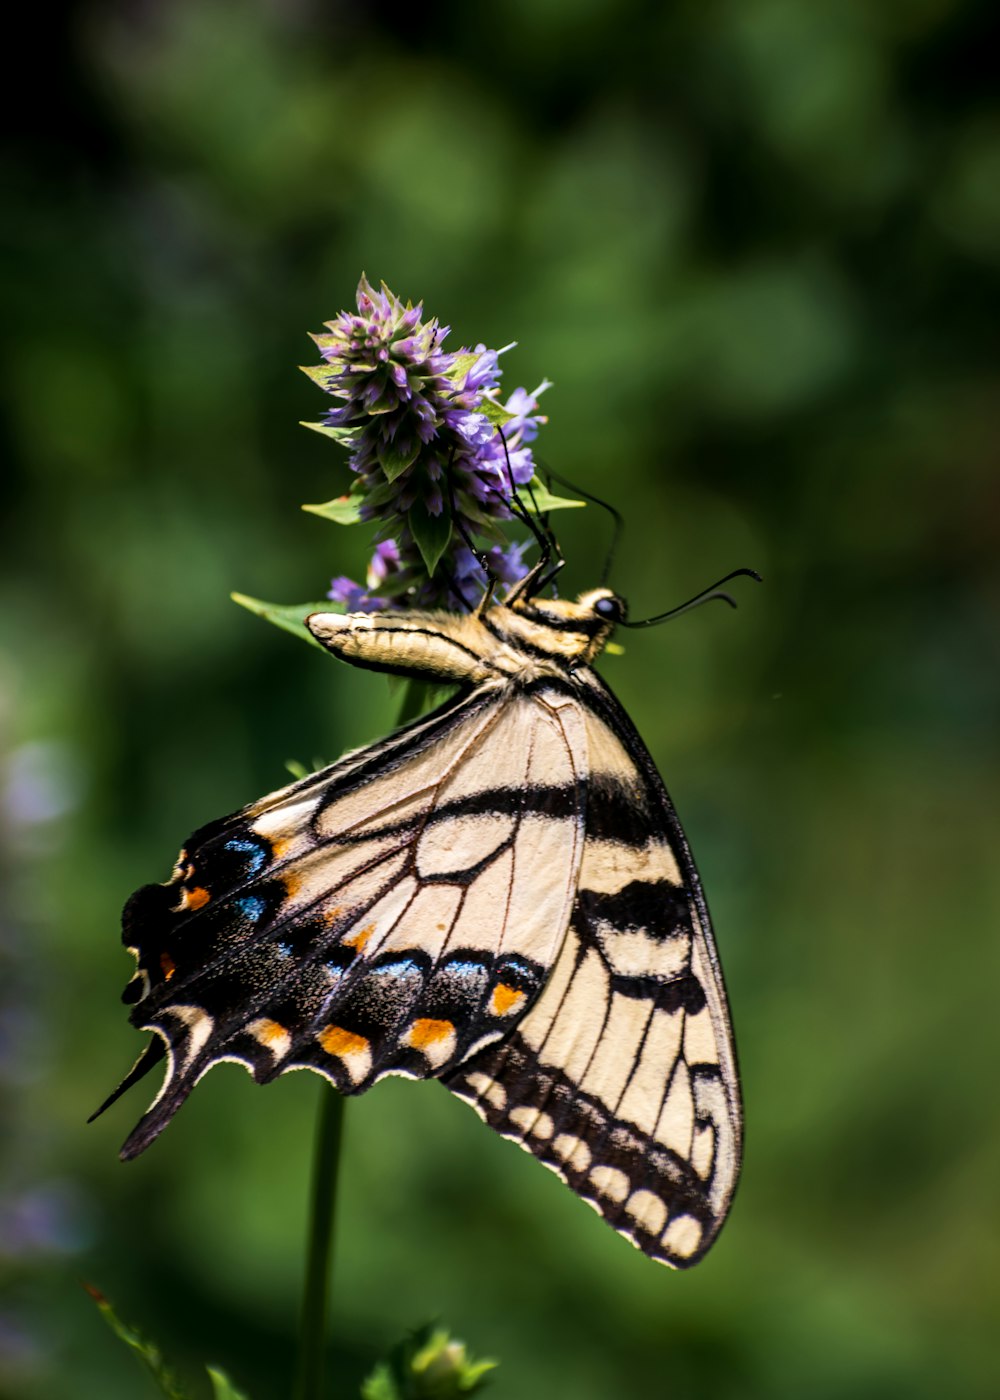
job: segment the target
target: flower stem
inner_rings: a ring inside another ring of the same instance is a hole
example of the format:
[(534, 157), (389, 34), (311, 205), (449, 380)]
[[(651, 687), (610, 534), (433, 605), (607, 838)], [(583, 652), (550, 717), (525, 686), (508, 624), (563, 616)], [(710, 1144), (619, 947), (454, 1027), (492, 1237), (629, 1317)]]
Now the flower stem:
[[(331, 1269), (335, 1237), (337, 1186), (343, 1131), (344, 1097), (324, 1080), (320, 1087), (320, 1099), (315, 1133), (306, 1264), (302, 1305), (295, 1400), (324, 1400), (323, 1382), (327, 1345), (327, 1322)], [(398, 725), (415, 718), (425, 709), (430, 691), (425, 683), (408, 680), (401, 699)]]
[(298, 1361), (296, 1400), (322, 1400), (327, 1326), (328, 1299), (334, 1240), (337, 1184), (343, 1125), (344, 1099), (328, 1082), (320, 1085), (320, 1099), (316, 1127), (311, 1188), (310, 1215)]
[(401, 698), (397, 726), (402, 726), (421, 715), (425, 709), (430, 695), (430, 689), (426, 683), (418, 680), (408, 679), (405, 683)]

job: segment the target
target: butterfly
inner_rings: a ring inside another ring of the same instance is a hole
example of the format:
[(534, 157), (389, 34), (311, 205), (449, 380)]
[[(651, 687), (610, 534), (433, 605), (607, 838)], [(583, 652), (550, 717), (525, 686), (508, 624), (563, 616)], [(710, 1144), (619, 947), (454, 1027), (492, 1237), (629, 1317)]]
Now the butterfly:
[(138, 962), (125, 994), (134, 1027), (154, 1034), (145, 1051), (99, 1113), (161, 1060), (167, 1061), (163, 1087), (122, 1147), (125, 1160), (146, 1150), (211, 1066), (228, 1059), (243, 1064), (260, 1084), (299, 1067), (318, 1071), (344, 1095), (363, 1093), (386, 1074), (438, 1079), (500, 1133), (535, 1155), (637, 1247), (671, 1267), (688, 1267), (704, 1256), (728, 1213), (741, 1163), (741, 1096), (724, 983), (697, 871), (662, 780), (630, 720), (591, 664), (625, 617), (625, 602), (608, 588), (593, 589), (573, 601), (533, 594), (531, 573), (505, 598), (468, 613), (410, 610), (311, 614), (305, 624), (322, 645), (353, 666), (458, 687), (445, 703), (386, 738), (193, 833), (166, 883), (138, 889), (123, 911), (123, 940)]

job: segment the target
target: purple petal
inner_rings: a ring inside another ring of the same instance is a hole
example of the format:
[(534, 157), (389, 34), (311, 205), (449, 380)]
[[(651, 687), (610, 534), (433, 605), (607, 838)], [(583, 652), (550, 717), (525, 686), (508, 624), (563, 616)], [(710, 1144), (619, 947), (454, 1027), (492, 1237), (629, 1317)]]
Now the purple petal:
[(377, 544), (367, 570), (366, 583), (369, 591), (374, 591), (384, 583), (389, 574), (399, 570), (401, 557), (399, 547), (395, 540), (390, 538)]

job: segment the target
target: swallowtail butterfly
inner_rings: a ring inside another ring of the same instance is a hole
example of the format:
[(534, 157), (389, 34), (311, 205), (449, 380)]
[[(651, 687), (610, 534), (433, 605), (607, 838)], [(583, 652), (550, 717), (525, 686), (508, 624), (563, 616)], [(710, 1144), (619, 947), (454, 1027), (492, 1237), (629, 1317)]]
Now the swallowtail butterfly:
[(727, 1214), (740, 1167), (742, 1126), (739, 1084), (722, 974), (696, 869), (663, 783), (635, 728), (591, 665), (624, 615), (624, 602), (604, 587), (571, 601), (531, 596), (528, 576), (506, 599), (469, 614), (408, 610), (309, 616), (308, 630), (338, 658), (360, 667), (459, 687), (453, 698), (396, 733), (195, 832), (181, 852), (169, 881), (135, 892), (124, 910), (123, 939), (138, 961), (124, 996), (136, 1028), (155, 1033), (145, 1052), (105, 1106), (165, 1057), (164, 1086), (121, 1149), (123, 1158), (135, 1158), (164, 1129), (202, 1075), (223, 1059), (243, 1064), (259, 1084), (303, 1066), (323, 1074), (344, 1094), (361, 1094), (386, 1074), (439, 1079), (496, 1130), (532, 1153), (641, 1250), (672, 1267), (688, 1267), (705, 1255)]

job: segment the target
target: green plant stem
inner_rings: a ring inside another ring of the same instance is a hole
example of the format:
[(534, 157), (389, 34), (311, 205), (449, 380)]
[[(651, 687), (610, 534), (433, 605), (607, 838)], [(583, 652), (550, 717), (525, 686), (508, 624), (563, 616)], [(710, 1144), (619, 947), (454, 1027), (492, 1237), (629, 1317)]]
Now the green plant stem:
[(403, 726), (419, 716), (426, 708), (430, 691), (427, 684), (409, 678), (404, 684), (397, 721), (397, 726)]
[[(327, 1343), (327, 1330), (331, 1269), (335, 1238), (337, 1187), (343, 1130), (344, 1098), (325, 1080), (321, 1086), (314, 1147), (306, 1262), (300, 1332), (295, 1400), (324, 1400), (323, 1384)], [(420, 714), (426, 706), (429, 691), (425, 683), (409, 680), (401, 698), (398, 723), (402, 725)]]
[(331, 1266), (335, 1234), (336, 1196), (343, 1127), (344, 1098), (325, 1080), (320, 1087), (320, 1099), (316, 1127), (311, 1188), (309, 1227), (299, 1349), (296, 1400), (321, 1400), (327, 1339), (327, 1321)]

